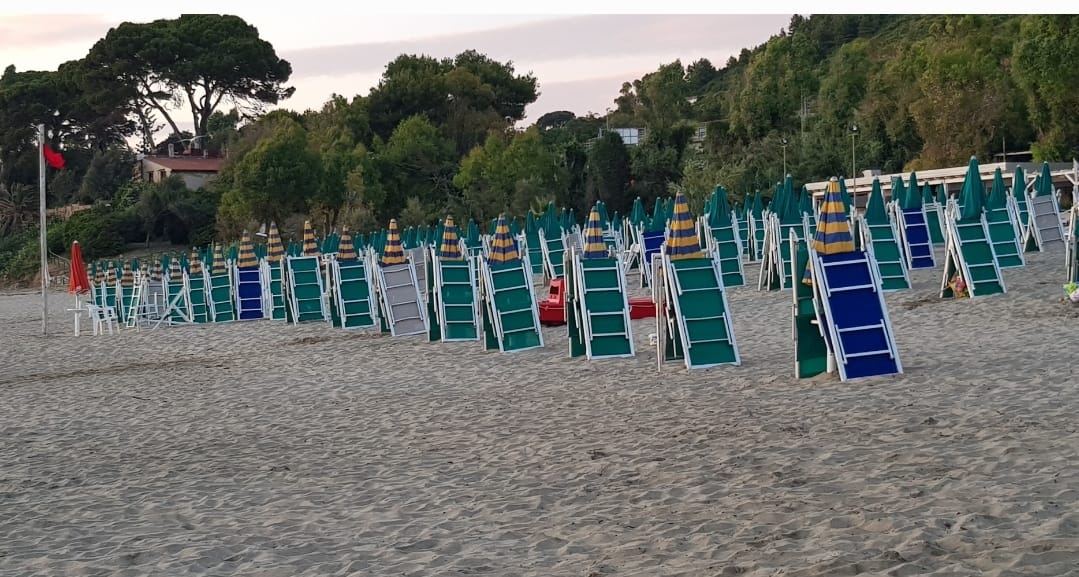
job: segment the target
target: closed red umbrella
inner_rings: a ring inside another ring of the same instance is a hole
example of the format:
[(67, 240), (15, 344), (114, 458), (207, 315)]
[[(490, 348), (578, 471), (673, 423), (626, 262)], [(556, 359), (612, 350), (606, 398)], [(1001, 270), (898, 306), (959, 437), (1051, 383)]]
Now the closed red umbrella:
[(83, 259), (78, 241), (74, 241), (71, 248), (71, 253), (69, 277), (69, 293), (78, 295), (87, 293), (91, 290), (86, 267)]

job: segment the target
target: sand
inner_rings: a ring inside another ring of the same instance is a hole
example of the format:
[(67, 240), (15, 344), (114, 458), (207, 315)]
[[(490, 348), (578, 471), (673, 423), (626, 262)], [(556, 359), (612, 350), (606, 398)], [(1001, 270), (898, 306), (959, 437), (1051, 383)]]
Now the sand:
[(439, 344), (331, 329), (323, 325), (287, 326), (263, 322), (167, 328), (100, 337), (71, 335), (70, 296), (54, 293), (50, 337), (41, 338), (37, 294), (0, 295), (0, 575), (500, 576), (839, 575), (1062, 575), (1079, 570), (1079, 399), (1075, 393), (1077, 308), (1062, 303), (1063, 252), (1029, 255), (1027, 268), (1005, 271), (1009, 294), (973, 300), (938, 300), (941, 269), (913, 271), (914, 288), (887, 297), (906, 374), (844, 383), (833, 377), (794, 379), (789, 292), (757, 293), (755, 264), (750, 266), (753, 285), (729, 293), (744, 365), (691, 372), (669, 364), (661, 374), (647, 340), (654, 320), (636, 321), (637, 358), (600, 362), (569, 358), (564, 327), (545, 330), (545, 349), (511, 354), (484, 352), (474, 343)]

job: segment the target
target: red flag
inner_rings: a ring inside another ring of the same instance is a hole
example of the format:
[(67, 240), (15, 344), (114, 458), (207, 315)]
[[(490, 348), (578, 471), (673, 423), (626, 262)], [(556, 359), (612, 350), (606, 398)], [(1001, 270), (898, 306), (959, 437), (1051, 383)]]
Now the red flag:
[(42, 144), (42, 151), (44, 158), (48, 165), (58, 170), (64, 169), (65, 161), (61, 154), (52, 150), (48, 144)]

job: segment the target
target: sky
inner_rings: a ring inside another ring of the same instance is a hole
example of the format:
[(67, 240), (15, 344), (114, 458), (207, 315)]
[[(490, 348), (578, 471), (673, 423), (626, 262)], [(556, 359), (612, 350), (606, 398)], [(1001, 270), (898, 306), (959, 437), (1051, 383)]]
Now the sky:
[[(342, 9), (325, 0), (283, 3), (283, 10), (267, 9), (273, 3), (236, 0), (227, 3), (185, 0), (183, 12), (219, 12), (223, 6), (253, 25), (294, 68), (289, 84), (297, 91), (280, 106), (297, 110), (318, 109), (334, 92), (348, 97), (367, 93), (377, 83), (385, 64), (403, 52), (449, 58), (470, 47), (500, 62), (512, 62), (517, 73), (532, 73), (538, 78), (540, 97), (526, 109), (525, 126), (550, 110), (568, 110), (582, 116), (590, 112), (602, 115), (610, 108), (622, 85), (679, 58), (684, 66), (704, 56), (720, 68), (729, 57), (766, 41), (789, 23), (791, 12), (858, 12), (857, 4), (831, 3), (821, 6), (775, 0), (759, 0), (750, 5), (758, 14), (714, 13), (725, 8), (704, 0), (678, 0), (636, 5), (630, 0), (614, 5), (626, 14), (610, 13), (613, 2), (550, 0), (538, 4), (550, 14), (521, 13), (522, 5), (486, 0), (461, 0), (452, 4), (430, 0), (412, 0), (398, 4), (363, 1)], [(122, 21), (147, 21), (180, 16), (180, 10), (170, 11), (164, 3), (120, 1), (96, 4), (103, 12), (86, 15), (84, 2), (52, 0), (41, 14), (0, 14), (0, 66), (15, 65), (17, 70), (54, 69), (64, 61), (81, 58), (97, 40)], [(960, 0), (948, 9), (985, 12), (1008, 7), (1001, 3)], [(913, 0), (903, 5), (906, 10), (933, 12), (939, 7), (925, 0)], [(1052, 2), (1041, 9), (1059, 8)]]
[[(717, 67), (744, 48), (759, 45), (789, 23), (791, 13), (756, 15), (710, 14), (448, 14), (422, 13), (375, 14), (339, 13), (315, 2), (302, 3), (312, 8), (302, 13), (269, 11), (244, 2), (222, 4), (254, 26), (294, 68), (289, 85), (296, 87), (295, 95), (280, 106), (300, 110), (320, 107), (334, 92), (348, 97), (367, 93), (377, 82), (386, 64), (402, 52), (450, 58), (470, 47), (500, 62), (512, 62), (518, 74), (532, 73), (538, 78), (540, 97), (526, 109), (525, 126), (549, 110), (569, 110), (581, 116), (591, 112), (601, 115), (611, 107), (623, 82), (633, 80), (677, 58), (685, 65), (705, 56)], [(0, 66), (14, 65), (17, 70), (54, 70), (64, 61), (81, 58), (112, 27), (123, 21), (143, 21), (180, 16), (157, 2), (155, 11), (131, 5), (132, 10), (98, 13), (0, 14)], [(198, 11), (198, 5), (185, 10)]]

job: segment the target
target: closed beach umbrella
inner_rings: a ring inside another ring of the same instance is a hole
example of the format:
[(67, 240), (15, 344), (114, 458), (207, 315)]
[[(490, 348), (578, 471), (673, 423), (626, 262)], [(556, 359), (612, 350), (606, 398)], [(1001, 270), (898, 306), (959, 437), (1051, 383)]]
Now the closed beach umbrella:
[(909, 178), (906, 190), (906, 194), (901, 205), (902, 208), (907, 209), (914, 209), (922, 207), (922, 197), (915, 172), (911, 172)]
[(72, 243), (71, 252), (71, 259), (69, 275), (69, 293), (78, 295), (86, 293), (91, 290), (87, 270), (82, 255), (79, 243), (76, 241)]
[(220, 243), (216, 243), (214, 249), (213, 260), (211, 274), (215, 276), (227, 273), (226, 272), (223, 250)]
[(981, 217), (985, 203), (985, 194), (978, 163), (976, 158), (972, 156), (969, 162), (968, 167), (960, 197), (960, 202), (963, 206), (959, 220), (965, 222), (978, 219)]
[(267, 241), (267, 261), (273, 263), (280, 262), (283, 258), (285, 254), (285, 249), (281, 239), (279, 230), (275, 222), (271, 222), (269, 229)]
[(516, 241), (510, 233), (509, 227), (504, 214), (500, 215), (496, 226), (496, 230), (491, 242), (491, 248), (489, 258), (490, 262), (503, 263), (511, 262), (519, 259), (519, 254)]
[(238, 256), (236, 266), (241, 269), (258, 268), (258, 260), (255, 254), (252, 240), (248, 231), (244, 230), (242, 234), (241, 242)]
[(400, 235), (396, 219), (391, 219), (388, 230), (384, 248), (382, 253), (381, 264), (385, 266), (402, 264), (406, 263), (406, 258), (403, 249)]
[(352, 261), (357, 259), (357, 254), (353, 242), (352, 236), (348, 231), (346, 227), (340, 234), (337, 251), (337, 259), (340, 261)]
[(460, 250), (460, 243), (457, 230), (452, 215), (447, 215), (443, 225), (443, 230), (441, 244), (438, 251), (439, 258), (442, 260), (464, 260)]
[(584, 238), (584, 248), (582, 257), (586, 259), (604, 259), (609, 257), (609, 250), (604, 240), (602, 224), (598, 206), (596, 206), (591, 209), (586, 227)]
[(992, 187), (987, 200), (986, 207), (990, 210), (1007, 208), (1007, 193), (1001, 170), (999, 167), (995, 170)]
[(315, 239), (315, 236), (310, 221), (305, 221), (303, 233), (303, 243), (302, 252), (303, 256), (317, 256), (320, 254), (318, 244)]
[(121, 283), (121, 287), (132, 287), (134, 284), (134, 280), (133, 271), (129, 261), (124, 261), (122, 272)]
[[(813, 241), (814, 250), (819, 254), (824, 255), (840, 254), (854, 251), (854, 245), (847, 219), (837, 177), (832, 177), (828, 182)], [(806, 284), (812, 284), (812, 268), (807, 266), (802, 282)], [(879, 191), (879, 181), (875, 189)]]
[(193, 276), (202, 274), (202, 264), (197, 250), (192, 249), (189, 260), (189, 275)]
[(693, 222), (684, 193), (679, 192), (675, 200), (673, 211), (667, 233), (666, 243), (667, 253), (672, 260), (680, 259), (699, 258), (703, 256)]
[(182, 273), (180, 263), (178, 259), (174, 258), (171, 261), (169, 272), (169, 278), (170, 282), (178, 282), (182, 281)]

